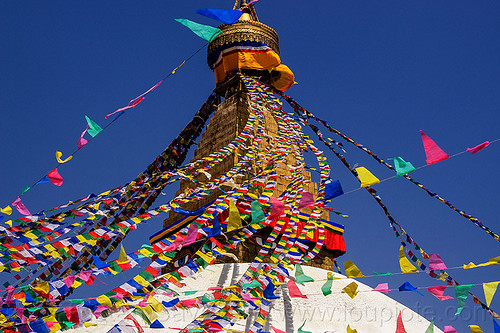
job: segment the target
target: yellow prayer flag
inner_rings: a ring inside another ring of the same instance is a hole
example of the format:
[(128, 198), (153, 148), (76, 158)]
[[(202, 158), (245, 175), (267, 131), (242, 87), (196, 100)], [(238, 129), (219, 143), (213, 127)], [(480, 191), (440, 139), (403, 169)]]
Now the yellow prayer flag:
[(357, 330), (355, 329), (350, 328), (350, 325), (348, 325), (347, 328), (347, 333), (357, 333)]
[(4, 222), (11, 227), (12, 227), (12, 220), (7, 220), (9, 221)]
[(162, 312), (164, 310), (164, 306), (156, 299), (152, 296), (148, 298), (148, 301), (153, 308), (156, 312)]
[(57, 162), (62, 164), (65, 163), (73, 158), (73, 156), (70, 156), (64, 160), (61, 159), (62, 155), (62, 152), (58, 151), (56, 151), (56, 158)]
[(84, 325), (86, 328), (94, 326), (98, 326), (97, 324), (89, 322), (84, 322)]
[(418, 269), (406, 258), (404, 250), (402, 244), (399, 251), (399, 261), (401, 269), (401, 273), (413, 273), (418, 272)]
[(500, 281), (495, 281), (497, 282), (483, 283), (483, 289), (485, 296), (486, 301), (488, 308), (490, 305), (492, 300), (495, 293), (497, 289), (497, 287), (500, 282)]
[(355, 169), (358, 174), (359, 179), (361, 183), (361, 187), (367, 187), (376, 184), (380, 183), (380, 180), (371, 173), (370, 171), (363, 167), (359, 167)]
[(113, 305), (110, 299), (105, 295), (102, 295), (98, 297), (97, 296), (96, 300), (99, 304), (103, 305), (107, 305), (111, 307), (113, 306)]
[(158, 318), (158, 315), (150, 305), (149, 305), (145, 307), (141, 307), (141, 309), (149, 320), (152, 322)]
[(241, 298), (236, 295), (232, 293), (230, 293), (230, 294), (225, 300), (226, 302), (235, 301), (241, 301)]
[(117, 261), (118, 264), (125, 264), (129, 262), (127, 258), (127, 254), (123, 246), (123, 243), (120, 243), (121, 248), (120, 249), (120, 253), (119, 257)]
[(354, 282), (352, 282), (342, 289), (342, 293), (345, 293), (353, 299), (354, 298), (355, 298), (358, 293), (357, 289), (358, 285)]
[(12, 213), (12, 209), (9, 204), (8, 206), (2, 209), (0, 209), (0, 212), (5, 214), (7, 215), (11, 215)]
[(482, 329), (479, 326), (475, 325), (469, 325), (471, 333), (483, 333)]
[(350, 260), (349, 260), (345, 262), (344, 263), (344, 267), (346, 274), (347, 277), (350, 278), (360, 278), (365, 276), (362, 273), (354, 263)]
[(500, 256), (497, 257), (489, 259), (489, 262), (493, 262), (495, 264), (500, 264)]
[(229, 202), (229, 214), (228, 221), (227, 232), (238, 229), (242, 228), (242, 223), (240, 215), (237, 207), (232, 199), (230, 199)]
[(469, 269), (477, 267), (477, 265), (476, 265), (472, 262), (468, 263), (470, 264), (464, 265), (461, 267), (464, 269)]
[(142, 276), (138, 275), (134, 277), (133, 280), (139, 284), (145, 287), (149, 286), (149, 282), (145, 280)]
[(50, 291), (49, 283), (46, 281), (44, 282), (38, 283), (35, 285), (33, 287), (34, 290), (41, 291), (43, 293), (48, 294)]

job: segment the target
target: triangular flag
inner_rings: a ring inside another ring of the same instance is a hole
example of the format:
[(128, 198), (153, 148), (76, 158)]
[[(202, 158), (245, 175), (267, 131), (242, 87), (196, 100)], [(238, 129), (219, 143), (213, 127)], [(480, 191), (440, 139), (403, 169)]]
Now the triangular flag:
[(486, 141), (472, 148), (467, 148), (467, 151), (471, 153), (472, 154), (474, 154), (488, 146), (491, 143), (488, 141)]
[(332, 293), (331, 289), (332, 289), (333, 278), (333, 274), (332, 272), (328, 272), (327, 275), (327, 280), (326, 282), (321, 288), (323, 295), (326, 296)]
[(59, 173), (58, 172), (57, 168), (55, 168), (47, 174), (48, 179), (55, 185), (57, 186), (61, 186), (63, 184), (63, 180)]
[(388, 293), (390, 291), (388, 287), (388, 283), (383, 283), (379, 284), (372, 290), (382, 292), (384, 293)]
[(457, 315), (461, 313), (465, 304), (465, 300), (467, 299), (469, 291), (474, 285), (475, 284), (470, 284), (468, 285), (458, 285), (454, 286), (455, 294), (458, 305), (457, 311), (455, 315)]
[(265, 220), (265, 215), (262, 209), (262, 205), (256, 200), (253, 200), (251, 204), (251, 212), (252, 222), (250, 223), (256, 223), (261, 222)]
[(295, 278), (298, 283), (313, 282), (314, 280), (314, 279), (306, 275), (305, 274), (301, 265), (300, 264), (296, 264), (295, 267), (296, 269), (295, 274)]
[(406, 333), (406, 331), (403, 322), (402, 318), (402, 314), (400, 310), (397, 320), (397, 322), (396, 333)]
[(444, 333), (457, 333), (457, 332), (453, 326), (445, 326), (444, 331)]
[(423, 296), (415, 287), (408, 282), (406, 281), (399, 287), (399, 291), (413, 291)]
[(86, 133), (88, 129), (88, 124), (86, 128), (83, 132), (82, 132), (79, 139), (77, 143), (77, 148), (78, 150), (82, 148), (82, 147), (88, 143), (88, 141), (83, 137), (85, 133)]
[(12, 213), (12, 209), (9, 205), (5, 207), (6, 208), (0, 209), (0, 212), (7, 215), (11, 215)]
[(231, 198), (229, 201), (229, 215), (228, 219), (227, 232), (242, 228), (242, 223), (239, 211), (234, 202)]
[(494, 333), (500, 333), (500, 326), (495, 320), (494, 318), (493, 321)]
[(150, 328), (164, 328), (163, 324), (161, 324), (161, 323), (157, 318), (152, 324), (151, 322)]
[(244, 11), (238, 10), (213, 9), (211, 8), (203, 8), (205, 9), (200, 9), (196, 11), (198, 14), (217, 20), (230, 25), (231, 24), (235, 23), (240, 18)]
[(364, 276), (357, 266), (350, 260), (344, 262), (344, 267), (346, 275), (349, 278), (359, 278), (364, 277)]
[(270, 327), (274, 330), (275, 333), (286, 333), (286, 332), (276, 328), (273, 326)]
[(433, 333), (434, 331), (434, 319), (432, 319), (431, 322), (428, 327), (424, 333)]
[(123, 243), (120, 243), (120, 252), (119, 257), (117, 261), (118, 264), (124, 264), (129, 263), (129, 261), (127, 257), (127, 254), (123, 246)]
[(65, 163), (73, 158), (73, 156), (69, 156), (69, 157), (63, 160), (61, 159), (62, 155), (62, 152), (58, 151), (56, 151), (56, 158), (57, 162), (63, 164), (61, 163)]
[(97, 324), (89, 322), (84, 322), (84, 326), (87, 328), (89, 327), (98, 326)]
[(271, 214), (270, 212), (269, 218), (272, 219), (276, 217), (278, 217), (282, 215), (284, 211), (284, 204), (278, 199), (274, 197), (271, 197), (270, 200), (272, 205), (271, 210)]
[(493, 298), (494, 295), (497, 289), (497, 287), (500, 282), (500, 281), (496, 281), (496, 282), (483, 283), (483, 288), (487, 305), (489, 307)]
[(187, 19), (176, 19), (174, 20), (178, 22), (189, 28), (191, 31), (201, 38), (206, 40), (209, 41), (213, 40), (215, 37), (222, 33), (222, 30), (215, 28), (211, 26), (201, 24), (191, 21)]
[(302, 194), (302, 196), (298, 205), (298, 209), (300, 209), (314, 205), (315, 202), (313, 194), (309, 192), (305, 191)]
[(198, 225), (192, 223), (189, 228), (185, 238), (182, 245), (185, 246), (187, 246), (196, 242), (198, 231)]
[(219, 220), (218, 214), (216, 213), (213, 220), (213, 224), (212, 227), (209, 232), (208, 237), (213, 237), (221, 234), (221, 228)]
[(97, 136), (103, 129), (96, 123), (87, 116), (85, 114), (85, 118), (88, 124), (88, 130), (87, 130), (90, 136), (91, 135), (93, 137)]
[(399, 252), (399, 260), (401, 271), (401, 273), (405, 274), (406, 273), (413, 273), (418, 272), (418, 269), (406, 258), (405, 253), (403, 247), (403, 245), (401, 245)]
[(325, 182), (325, 200), (330, 200), (343, 194), (344, 193), (341, 184), (339, 180), (333, 181), (329, 180)]
[(24, 204), (22, 202), (19, 196), (18, 198), (11, 203), (11, 205), (15, 207), (18, 211), (20, 213), (24, 215), (30, 216), (31, 214)]
[(303, 294), (302, 293), (297, 285), (295, 281), (290, 279), (289, 281), (288, 279), (287, 285), (290, 297), (293, 298), (307, 298), (307, 296)]
[(32, 188), (29, 186), (28, 186), (24, 189), (23, 189), (21, 194), (23, 195), (24, 194)]
[(46, 177), (43, 178), (36, 183), (36, 185), (46, 183), (51, 181)]
[(439, 255), (440, 254), (429, 254), (429, 269), (432, 270), (446, 270), (447, 268), (443, 261)]
[(453, 299), (453, 297), (449, 296), (443, 296), (444, 292), (447, 287), (448, 286), (438, 286), (434, 287), (429, 287), (427, 288), (429, 292), (440, 300), (442, 301), (444, 300)]
[(347, 333), (357, 333), (357, 330), (355, 329), (350, 328), (350, 327), (349, 323), (346, 330), (347, 330)]
[(422, 140), (426, 156), (426, 161), (429, 165), (443, 160), (449, 158), (449, 155), (444, 152), (438, 145), (421, 130), (420, 131)]
[(263, 293), (263, 297), (269, 299), (275, 299), (279, 298), (278, 296), (274, 295), (275, 285), (271, 282), (270, 281), (264, 290)]
[(372, 185), (380, 183), (380, 180), (376, 177), (368, 170), (364, 167), (359, 167), (355, 169), (358, 175), (358, 177), (361, 183), (360, 187), (368, 187)]
[(469, 325), (470, 329), (470, 332), (473, 333), (483, 333), (482, 329), (479, 326), (475, 325)]
[(313, 333), (309, 331), (305, 331), (301, 329), (305, 326), (306, 321), (304, 321), (304, 322), (298, 329), (298, 333)]
[(407, 162), (401, 157), (395, 157), (394, 159), (393, 157), (394, 163), (396, 174), (397, 172), (396, 177), (400, 177), (401, 176), (409, 173), (413, 171), (415, 171), (415, 167), (409, 162)]
[(346, 293), (347, 295), (353, 299), (354, 298), (355, 298), (358, 293), (357, 289), (358, 287), (358, 285), (354, 282), (353, 282), (349, 284), (342, 289), (342, 293)]

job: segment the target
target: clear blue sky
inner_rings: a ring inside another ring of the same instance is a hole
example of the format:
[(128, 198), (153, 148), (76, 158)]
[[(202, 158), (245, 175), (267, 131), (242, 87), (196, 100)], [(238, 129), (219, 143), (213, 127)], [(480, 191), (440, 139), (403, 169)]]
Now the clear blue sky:
[[(500, 137), (500, 19), (500, 3), (496, 1), (293, 1), (261, 0), (256, 6), (260, 20), (276, 29), (280, 37), (281, 58), (294, 72), (298, 83), (287, 92), (305, 107), (384, 158), (401, 156), (418, 167), (426, 162), (418, 130), (422, 129), (451, 155), (483, 142)], [(213, 25), (218, 23), (195, 14), (196, 9), (207, 7), (230, 8), (233, 0), (201, 1), (88, 1), (84, 3), (61, 1), (5, 1), (0, 4), (0, 136), (2, 160), (0, 178), (0, 206), (4, 207), (15, 199), (23, 188), (34, 183), (55, 167), (55, 150), (61, 150), (65, 157), (75, 149), (77, 140), (85, 125), (84, 114), (104, 126), (107, 122), (104, 117), (153, 85), (205, 43), (172, 19), (186, 18)], [(65, 180), (63, 186), (40, 185), (23, 196), (26, 207), (35, 212), (127, 183), (143, 170), (176, 136), (209, 95), (215, 84), (203, 50), (138, 106), (127, 113), (58, 170)], [(468, 221), (402, 178), (381, 183), (376, 188), (395, 218), (428, 253), (439, 253), (449, 267), (482, 262), (500, 254), (498, 242)], [(457, 206), (475, 216), (498, 233), (500, 229), (498, 214), (498, 182), (499, 146), (498, 142), (475, 155), (465, 154), (415, 172), (413, 177)], [(348, 252), (340, 261), (352, 259), (366, 275), (374, 271), (398, 272), (397, 254), (399, 245), (382, 211), (364, 190), (335, 199), (333, 206), (351, 217), (338, 222), (344, 223)], [(490, 317), (469, 299), (462, 316), (454, 320), (455, 300), (440, 302), (425, 291), (424, 297), (411, 293), (395, 293), (389, 295), (430, 319), (435, 316), (439, 328), (452, 324), (459, 332), (468, 332), (467, 324), (478, 324), (487, 332), (493, 332)], [(480, 283), (500, 280), (500, 268), (491, 266), (468, 271), (456, 270), (449, 271), (460, 283)], [(407, 280), (416, 286), (440, 286), (440, 282), (420, 274), (364, 280), (369, 286), (388, 281), (393, 289)], [(162, 226), (159, 218), (139, 227), (124, 243), (131, 252)], [(350, 162), (365, 166), (382, 179), (391, 176), (390, 172), (348, 145), (347, 156)], [(341, 180), (346, 191), (357, 187), (357, 181), (330, 155), (333, 177)], [(77, 294), (82, 297), (108, 290), (121, 281), (108, 281), (108, 285), (96, 284), (96, 288)], [(500, 298), (497, 294), (491, 306), (500, 313)], [(482, 287), (476, 287), (471, 290), (483, 301)]]

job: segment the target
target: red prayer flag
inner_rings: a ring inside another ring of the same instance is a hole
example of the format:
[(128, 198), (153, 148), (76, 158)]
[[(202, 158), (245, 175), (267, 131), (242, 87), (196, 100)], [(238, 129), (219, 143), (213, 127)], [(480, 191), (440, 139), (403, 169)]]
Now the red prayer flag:
[(471, 153), (472, 154), (474, 154), (486, 147), (491, 143), (488, 141), (486, 141), (472, 148), (467, 148), (467, 151)]
[(407, 333), (406, 331), (403, 323), (401, 311), (400, 311), (398, 316), (397, 321), (396, 333)]
[(429, 292), (440, 300), (442, 301), (444, 300), (453, 299), (453, 297), (449, 296), (443, 296), (444, 292), (447, 287), (448, 286), (438, 286), (434, 287), (429, 287), (427, 288)]
[(444, 152), (438, 145), (421, 130), (420, 131), (424, 148), (426, 156), (426, 161), (429, 165), (443, 160), (449, 158), (449, 155)]
[(302, 294), (295, 281), (290, 279), (287, 283), (288, 288), (290, 297), (293, 298), (307, 298), (307, 296)]
[(55, 168), (47, 174), (47, 176), (52, 183), (57, 186), (61, 186), (63, 184), (63, 180), (61, 176), (59, 174), (57, 168)]

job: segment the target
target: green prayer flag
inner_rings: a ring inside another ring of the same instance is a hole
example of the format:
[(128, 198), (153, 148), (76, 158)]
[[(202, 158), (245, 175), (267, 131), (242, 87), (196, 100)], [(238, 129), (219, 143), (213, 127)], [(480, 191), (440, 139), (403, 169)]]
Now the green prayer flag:
[(84, 303), (84, 299), (70, 299), (69, 301), (72, 303)]
[(434, 320), (433, 318), (430, 324), (424, 333), (433, 333), (434, 331)]
[(296, 264), (295, 267), (296, 268), (295, 277), (297, 283), (312, 282), (314, 281), (314, 279), (304, 274), (303, 270), (300, 264)]
[(321, 287), (322, 293), (323, 291), (324, 296), (326, 296), (332, 293), (331, 289), (332, 287), (333, 277), (333, 273), (329, 272), (328, 271), (327, 279), (326, 283)]
[(259, 281), (255, 280), (253, 280), (249, 283), (243, 283), (242, 285), (244, 289), (252, 289), (257, 287), (261, 287), (262, 285)]
[(187, 296), (190, 295), (197, 293), (199, 291), (194, 290), (192, 291), (185, 291), (184, 294), (185, 295)]
[(28, 186), (24, 189), (23, 189), (21, 194), (23, 194), (30, 190), (31, 188), (32, 187)]
[(251, 215), (252, 219), (251, 223), (256, 223), (261, 222), (265, 220), (265, 215), (262, 209), (262, 205), (256, 200), (255, 200), (251, 202)]
[(375, 272), (374, 271), (373, 276), (389, 276), (393, 274), (389, 272), (390, 273), (383, 273)]
[(465, 304), (465, 300), (467, 299), (469, 291), (474, 285), (475, 284), (471, 284), (467, 285), (458, 285), (454, 286), (454, 287), (456, 298), (458, 305), (457, 312), (454, 314), (457, 315), (461, 313)]
[(306, 322), (305, 320), (304, 322), (298, 329), (298, 333), (313, 333), (309, 331), (305, 331), (301, 329), (304, 327), (304, 326)]
[(88, 124), (88, 134), (92, 136), (93, 137), (97, 136), (103, 129), (96, 123), (89, 118), (89, 117), (85, 115), (86, 120)]
[(191, 21), (187, 19), (176, 19), (174, 20), (178, 22), (189, 28), (191, 31), (201, 38), (206, 40), (209, 41), (213, 40), (215, 37), (222, 33), (222, 30), (215, 28), (211, 26), (201, 24)]
[(397, 177), (404, 175), (416, 170), (414, 166), (409, 162), (406, 162), (403, 158), (399, 157), (396, 157), (392, 159), (394, 162), (394, 166), (397, 173), (396, 176)]

